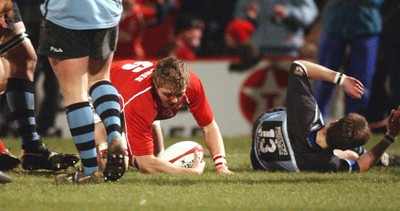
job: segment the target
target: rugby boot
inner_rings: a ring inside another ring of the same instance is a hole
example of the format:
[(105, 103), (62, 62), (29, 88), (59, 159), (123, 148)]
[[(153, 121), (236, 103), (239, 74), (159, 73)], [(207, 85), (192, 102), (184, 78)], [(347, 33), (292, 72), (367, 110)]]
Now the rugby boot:
[(100, 171), (96, 171), (89, 175), (87, 175), (80, 171), (76, 171), (76, 172), (68, 174), (60, 174), (56, 176), (55, 180), (57, 184), (97, 184), (102, 182), (103, 181), (104, 181), (103, 175)]
[(40, 169), (56, 171), (62, 170), (71, 167), (75, 166), (79, 160), (79, 156), (74, 154), (59, 153), (51, 150), (43, 145), (42, 144), (39, 148), (33, 151), (27, 152), (23, 150), (21, 161), (22, 168), (26, 170), (31, 170), (31, 171)]
[(16, 167), (20, 164), (20, 160), (16, 157), (12, 155), (9, 151), (4, 145), (0, 137), (0, 170), (10, 170)]
[(108, 147), (107, 154), (107, 162), (103, 173), (105, 181), (116, 181), (120, 179), (122, 177), (125, 172), (126, 168), (126, 163), (125, 157), (127, 154), (122, 141), (121, 138), (116, 136), (112, 140)]
[(10, 153), (8, 152), (4, 152), (0, 153), (0, 170), (9, 170), (13, 169), (18, 166), (21, 162), (19, 159)]

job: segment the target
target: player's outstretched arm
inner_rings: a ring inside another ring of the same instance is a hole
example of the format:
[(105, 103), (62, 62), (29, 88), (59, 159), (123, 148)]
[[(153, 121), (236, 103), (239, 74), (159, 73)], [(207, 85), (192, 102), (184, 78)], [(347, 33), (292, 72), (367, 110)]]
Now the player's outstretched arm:
[(353, 77), (347, 76), (345, 74), (338, 72), (332, 70), (323, 66), (308, 61), (302, 60), (298, 60), (294, 63), (299, 63), (303, 65), (304, 65), (307, 70), (307, 74), (308, 78), (317, 80), (321, 80), (337, 84), (338, 85), (342, 86), (346, 93), (351, 97), (357, 99), (361, 98), (364, 92), (364, 87), (362, 83), (360, 81)]
[(176, 166), (169, 162), (158, 158), (152, 155), (136, 156), (135, 155), (135, 159), (138, 164), (140, 171), (144, 173), (158, 173), (179, 174), (202, 174), (204, 170), (205, 166), (205, 162), (203, 161), (198, 161), (198, 156), (196, 152), (195, 154), (195, 160), (192, 168), (185, 168)]
[(368, 170), (376, 164), (381, 157), (382, 155), (389, 146), (393, 143), (394, 143), (398, 136), (400, 132), (400, 105), (396, 110), (392, 110), (390, 116), (388, 117), (387, 128), (387, 133), (382, 139), (379, 143), (378, 143), (370, 150), (366, 153), (361, 156), (359, 160), (357, 160), (358, 164), (360, 168), (360, 172), (364, 172)]
[(220, 132), (217, 123), (213, 120), (210, 124), (202, 128), (202, 129), (207, 147), (209, 150), (215, 164), (217, 174), (235, 174), (229, 170), (225, 156), (225, 152), (224, 145), (221, 133)]

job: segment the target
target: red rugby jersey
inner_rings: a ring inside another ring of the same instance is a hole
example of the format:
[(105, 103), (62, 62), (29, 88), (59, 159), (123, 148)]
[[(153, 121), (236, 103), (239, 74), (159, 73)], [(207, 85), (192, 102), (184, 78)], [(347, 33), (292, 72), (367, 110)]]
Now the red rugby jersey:
[[(151, 126), (154, 120), (160, 120), (173, 118), (180, 109), (178, 108), (171, 110), (162, 106), (156, 93), (152, 82), (153, 72), (156, 62), (129, 60), (122, 60), (124, 61), (114, 62), (111, 67), (111, 81), (118, 91), (121, 96), (121, 104), (124, 115), (125, 127), (129, 146), (131, 154), (136, 156), (141, 155), (153, 155), (153, 143)], [(190, 70), (190, 82), (181, 101), (181, 108), (186, 106), (193, 115), (199, 126), (205, 126), (211, 123), (214, 117), (212, 111), (206, 98), (202, 84), (199, 78), (194, 72)]]

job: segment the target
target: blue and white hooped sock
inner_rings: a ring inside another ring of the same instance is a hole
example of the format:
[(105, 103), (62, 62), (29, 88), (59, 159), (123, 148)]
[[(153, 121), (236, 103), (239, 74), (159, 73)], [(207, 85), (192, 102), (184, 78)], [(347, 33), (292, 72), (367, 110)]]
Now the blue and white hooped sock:
[(100, 117), (106, 129), (107, 133), (107, 143), (110, 144), (112, 138), (116, 136), (121, 137), (121, 128), (120, 111), (119, 94), (115, 87), (111, 83), (107, 81), (102, 81), (93, 85), (90, 89), (90, 95), (93, 101), (93, 106)]
[(92, 111), (89, 102), (81, 102), (70, 105), (65, 108), (68, 122), (70, 130), (72, 136), (76, 147), (79, 152), (80, 157), (83, 168), (83, 173), (87, 175), (91, 175), (94, 171), (99, 170), (97, 159), (97, 154), (94, 137), (94, 119)]
[(35, 101), (34, 90), (34, 86), (33, 82), (22, 79), (13, 78), (9, 78), (7, 86), (6, 96), (9, 107), (12, 114), (12, 118), (16, 126), (19, 135), (21, 140), (22, 149), (26, 150), (35, 149), (41, 145), (41, 142), (38, 134), (36, 130), (36, 121), (34, 111)]

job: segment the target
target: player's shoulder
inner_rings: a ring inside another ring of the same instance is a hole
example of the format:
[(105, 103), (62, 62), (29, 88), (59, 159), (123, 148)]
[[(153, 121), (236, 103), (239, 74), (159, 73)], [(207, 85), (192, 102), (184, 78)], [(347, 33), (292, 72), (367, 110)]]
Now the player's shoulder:
[(112, 62), (111, 68), (112, 66), (112, 68), (121, 67), (125, 64), (128, 64), (133, 63), (137, 60), (119, 60)]
[(190, 76), (189, 87), (187, 88), (193, 89), (197, 89), (202, 87), (202, 83), (200, 78), (194, 71), (190, 70), (189, 71)]
[(191, 80), (201, 82), (201, 79), (200, 78), (193, 70), (189, 69), (190, 80), (193, 81)]

